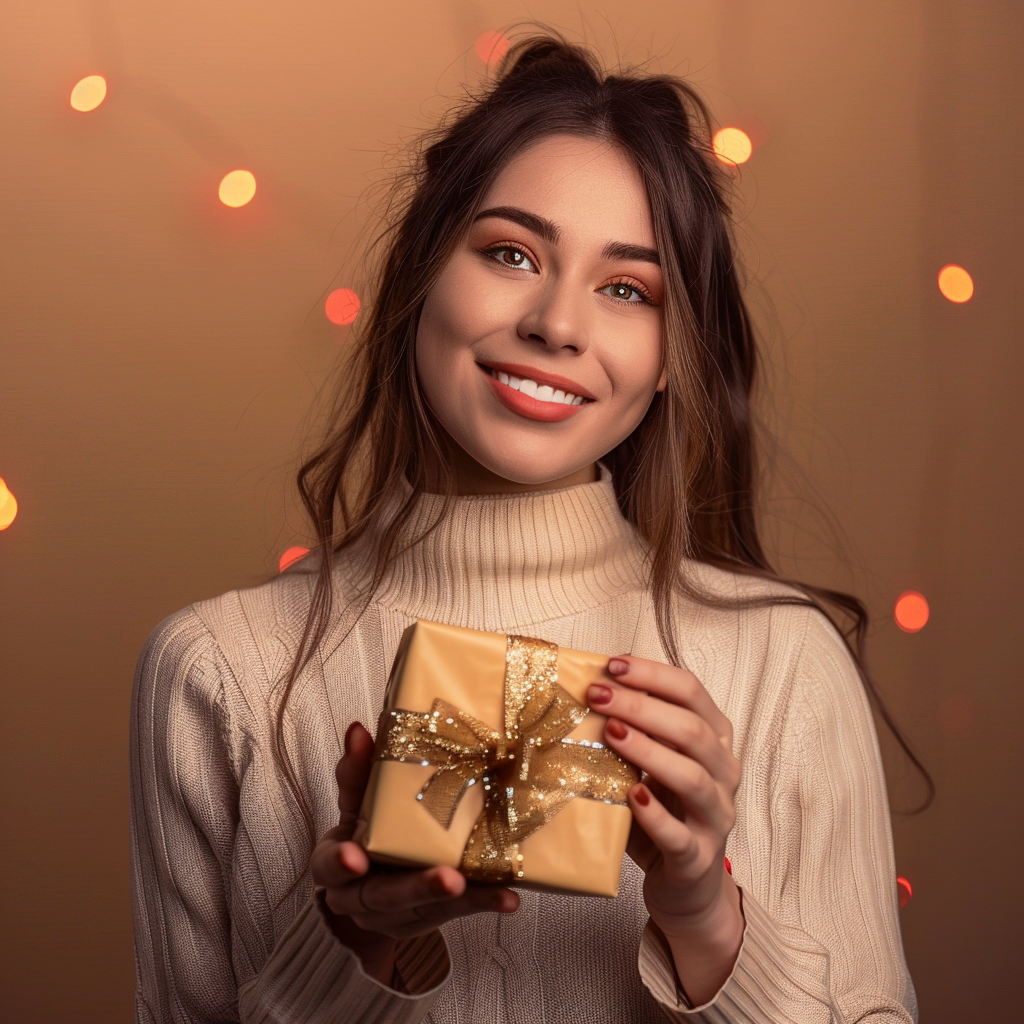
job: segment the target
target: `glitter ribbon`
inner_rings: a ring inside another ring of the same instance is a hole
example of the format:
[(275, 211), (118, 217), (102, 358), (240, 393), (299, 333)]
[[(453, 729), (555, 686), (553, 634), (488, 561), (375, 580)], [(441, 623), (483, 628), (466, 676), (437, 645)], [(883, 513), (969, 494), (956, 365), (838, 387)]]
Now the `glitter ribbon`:
[(504, 690), (504, 733), (498, 731), (444, 700), (435, 699), (429, 713), (398, 709), (384, 712), (378, 733), (377, 756), (381, 759), (437, 766), (417, 797), (442, 826), (449, 829), (459, 802), (470, 786), (482, 784), (485, 804), (462, 853), (461, 868), (470, 876), (484, 881), (507, 882), (523, 877), (523, 858), (518, 845), (553, 818), (567, 802), (577, 797), (624, 805), (628, 789), (638, 780), (636, 770), (601, 743), (569, 740), (567, 736), (590, 712), (557, 683), (557, 646), (541, 640), (511, 635), (507, 636)]

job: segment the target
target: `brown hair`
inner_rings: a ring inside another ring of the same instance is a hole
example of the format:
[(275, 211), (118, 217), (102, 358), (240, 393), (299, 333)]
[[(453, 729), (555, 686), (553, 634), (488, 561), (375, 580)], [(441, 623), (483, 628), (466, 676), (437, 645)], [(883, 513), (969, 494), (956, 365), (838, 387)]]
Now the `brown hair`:
[[(514, 155), (547, 134), (564, 133), (612, 140), (633, 158), (646, 188), (664, 273), (665, 391), (656, 395), (640, 426), (603, 459), (611, 472), (620, 509), (648, 547), (651, 588), (661, 640), (673, 664), (680, 660), (670, 621), (677, 594), (728, 607), (787, 603), (813, 606), (826, 614), (845, 640), (887, 725), (928, 784), (927, 807), (935, 793), (931, 776), (907, 745), (863, 665), (868, 613), (860, 602), (848, 594), (783, 580), (770, 568), (759, 539), (754, 504), (755, 464), (750, 400), (757, 364), (755, 340), (738, 279), (730, 228), (726, 173), (711, 151), (709, 113), (694, 89), (676, 77), (633, 72), (606, 76), (590, 52), (550, 33), (524, 39), (508, 50), (495, 81), (453, 111), (441, 126), (427, 135), (416, 164), (397, 183), (388, 227), (377, 241), (385, 248), (374, 300), (359, 336), (354, 365), (336, 403), (329, 435), (298, 472), (298, 488), (318, 537), (319, 567), (305, 628), (279, 703), (276, 752), (315, 843), (313, 818), (286, 755), (283, 721), (286, 703), (300, 673), (326, 632), (332, 613), (332, 555), (373, 531), (376, 558), (358, 607), (365, 607), (400, 542), (431, 465), (441, 467), (445, 511), (455, 489), (447, 452), (452, 443), (425, 405), (414, 368), (414, 345), (420, 309), (440, 270), (465, 233), (490, 183)], [(791, 585), (791, 592), (731, 602), (702, 593), (685, 573), (686, 558)], [(836, 609), (847, 628), (825, 609)]]

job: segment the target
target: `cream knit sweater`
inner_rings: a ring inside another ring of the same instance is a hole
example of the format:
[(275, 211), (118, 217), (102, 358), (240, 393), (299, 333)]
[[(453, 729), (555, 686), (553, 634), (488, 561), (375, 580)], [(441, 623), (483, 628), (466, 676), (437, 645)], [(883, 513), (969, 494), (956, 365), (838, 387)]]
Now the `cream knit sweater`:
[[(141, 1022), (250, 1022), (360, 1024), (429, 1021), (439, 1024), (638, 1024), (657, 1021), (741, 1022), (917, 1021), (916, 1001), (902, 951), (888, 804), (876, 736), (861, 682), (839, 638), (819, 613), (795, 606), (723, 612), (688, 603), (675, 622), (682, 656), (735, 727), (734, 750), (743, 767), (735, 825), (726, 845), (747, 922), (736, 966), (714, 999), (691, 1010), (678, 986), (670, 957), (646, 922), (641, 871), (626, 857), (617, 900), (522, 891), (517, 914), (476, 914), (401, 946), (399, 964), (405, 992), (368, 979), (355, 956), (329, 932), (307, 876), (291, 895), (286, 892), (308, 857), (305, 830), (271, 755), (276, 684), (286, 672), (303, 625), (312, 576), (302, 563), (268, 584), (195, 604), (159, 625), (138, 662), (131, 716), (132, 874), (137, 972), (137, 1019)], [(291, 694), (287, 744), (321, 834), (336, 823), (335, 767), (345, 729), (354, 718), (375, 727), (390, 664), (404, 628), (416, 618), (535, 636), (572, 648), (665, 660), (643, 578), (643, 550), (617, 507), (608, 475), (598, 483), (534, 494), (458, 498), (442, 525), (394, 563), (375, 599), (357, 622), (339, 621)], [(733, 595), (767, 585), (692, 565), (717, 592)], [(336, 574), (339, 596), (350, 592), (359, 558), (356, 553), (340, 560)], [(440, 498), (421, 500), (418, 522), (428, 521)]]

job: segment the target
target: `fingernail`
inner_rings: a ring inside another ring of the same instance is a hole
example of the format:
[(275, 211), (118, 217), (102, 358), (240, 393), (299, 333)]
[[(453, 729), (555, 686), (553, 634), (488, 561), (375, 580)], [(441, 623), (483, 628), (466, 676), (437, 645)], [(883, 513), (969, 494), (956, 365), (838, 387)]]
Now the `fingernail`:
[(625, 725), (616, 719), (611, 719), (606, 725), (606, 730), (614, 739), (623, 740), (628, 736), (628, 730)]
[(589, 703), (594, 704), (605, 704), (609, 703), (612, 697), (612, 689), (604, 684), (596, 683), (590, 686), (587, 694)]
[(633, 788), (632, 793), (637, 803), (644, 807), (648, 806), (650, 802), (650, 792), (644, 784), (639, 784)]
[(609, 661), (607, 668), (610, 674), (615, 675), (622, 674), (628, 671), (629, 667), (628, 662), (620, 658), (614, 658)]

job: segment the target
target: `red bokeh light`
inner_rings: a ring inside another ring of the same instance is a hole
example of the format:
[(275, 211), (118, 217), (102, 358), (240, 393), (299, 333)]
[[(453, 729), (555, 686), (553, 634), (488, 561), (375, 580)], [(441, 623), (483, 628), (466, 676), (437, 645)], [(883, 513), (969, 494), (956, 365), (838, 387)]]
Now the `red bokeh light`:
[(294, 546), (289, 548), (281, 554), (279, 561), (279, 572), (282, 572), (309, 553), (310, 549), (302, 546)]
[(912, 897), (912, 887), (910, 881), (900, 875), (897, 879), (898, 895), (899, 907), (905, 907)]
[(358, 315), (362, 305), (356, 292), (348, 288), (339, 288), (330, 293), (325, 302), (325, 314), (332, 323), (341, 326), (352, 324)]
[(912, 633), (920, 631), (929, 620), (930, 611), (928, 603), (922, 594), (916, 591), (907, 591), (900, 595), (895, 604), (894, 617), (899, 628), (905, 632)]
[(475, 41), (474, 48), (478, 58), (490, 67), (496, 66), (510, 49), (510, 41), (500, 32), (491, 30), (480, 34)]

